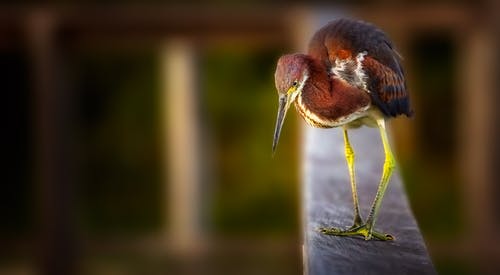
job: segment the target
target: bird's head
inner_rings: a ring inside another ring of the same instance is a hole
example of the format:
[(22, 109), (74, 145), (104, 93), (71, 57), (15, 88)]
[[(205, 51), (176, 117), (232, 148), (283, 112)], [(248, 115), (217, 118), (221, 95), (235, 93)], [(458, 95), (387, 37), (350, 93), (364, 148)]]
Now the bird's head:
[(297, 96), (301, 93), (309, 76), (309, 63), (308, 56), (303, 54), (291, 54), (287, 55), (283, 55), (278, 61), (275, 76), (275, 84), (278, 92), (279, 100), (279, 105), (275, 129), (272, 149), (274, 154), (279, 139), (282, 126), (287, 112), (292, 103), (296, 100)]

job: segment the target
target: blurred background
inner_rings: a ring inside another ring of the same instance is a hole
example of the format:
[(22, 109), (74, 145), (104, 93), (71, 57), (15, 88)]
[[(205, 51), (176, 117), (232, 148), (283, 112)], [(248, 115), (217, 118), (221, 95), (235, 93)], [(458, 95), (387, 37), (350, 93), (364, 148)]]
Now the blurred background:
[(397, 119), (391, 122), (394, 145), (409, 198), (436, 268), (442, 274), (492, 274), (500, 270), (500, 199), (500, 186), (495, 180), (500, 162), (500, 112), (497, 108), (499, 76), (500, 5), (495, 1), (329, 1), (329, 5), (293, 3), (267, 5), (262, 1), (233, 4), (229, 1), (212, 1), (206, 4), (146, 4), (85, 1), (42, 5), (15, 3), (0, 5), (0, 87), (4, 96), (2, 142), (4, 177), (0, 194), (0, 274), (302, 274), (300, 218), (301, 121), (293, 111), (287, 119), (275, 158), (270, 155), (277, 100), (273, 79), (275, 64), (280, 54), (304, 50), (319, 21), (329, 16), (350, 16), (375, 23), (387, 32), (402, 53), (416, 117), (412, 119)]

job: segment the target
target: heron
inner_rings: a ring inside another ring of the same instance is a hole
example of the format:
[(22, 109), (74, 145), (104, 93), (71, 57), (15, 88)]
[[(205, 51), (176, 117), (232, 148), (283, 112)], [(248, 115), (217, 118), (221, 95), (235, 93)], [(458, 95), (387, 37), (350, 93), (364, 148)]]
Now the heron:
[[(285, 117), (292, 102), (300, 116), (311, 126), (321, 128), (342, 127), (347, 165), (350, 178), (354, 208), (354, 220), (352, 225), (346, 229), (331, 227), (320, 228), (321, 233), (338, 236), (360, 236), (367, 240), (374, 239), (386, 241), (394, 240), (394, 236), (376, 231), (374, 227), (386, 189), (396, 163), (390, 145), (386, 129), (386, 120), (402, 115), (409, 117), (413, 115), (410, 105), (410, 100), (401, 63), (402, 59), (389, 38), (382, 30), (372, 24), (358, 20), (342, 18), (330, 22), (318, 30), (310, 40), (307, 54), (297, 53), (283, 55), (278, 59), (275, 75), (275, 81), (279, 103), (272, 148), (273, 154), (276, 149)], [(355, 174), (355, 152), (349, 141), (348, 131), (363, 126), (373, 127), (379, 130), (385, 157), (380, 181), (371, 208), (365, 221), (360, 213)]]

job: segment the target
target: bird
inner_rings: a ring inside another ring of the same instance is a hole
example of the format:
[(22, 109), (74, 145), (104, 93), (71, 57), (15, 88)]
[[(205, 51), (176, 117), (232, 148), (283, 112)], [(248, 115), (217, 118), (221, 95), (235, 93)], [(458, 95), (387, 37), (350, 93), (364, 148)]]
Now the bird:
[[(386, 120), (402, 115), (409, 117), (413, 116), (402, 64), (402, 58), (389, 38), (381, 29), (370, 23), (355, 19), (341, 18), (330, 22), (315, 32), (309, 43), (307, 54), (301, 53), (284, 54), (278, 59), (275, 74), (275, 84), (278, 94), (278, 110), (275, 127), (272, 149), (273, 155), (276, 150), (284, 120), (289, 108), (293, 103), (299, 115), (311, 126), (321, 128), (341, 127), (343, 131), (345, 154), (350, 180), (354, 209), (354, 220), (352, 225), (346, 229), (331, 227), (323, 227), (318, 230), (326, 235), (357, 237), (386, 241), (395, 240), (393, 235), (380, 232), (374, 229), (381, 204), (396, 162), (390, 146), (386, 129)], [(379, 130), (385, 158), (380, 181), (370, 210), (366, 220), (362, 218), (359, 207), (354, 166), (354, 151), (349, 141), (348, 131), (362, 126), (368, 126)]]

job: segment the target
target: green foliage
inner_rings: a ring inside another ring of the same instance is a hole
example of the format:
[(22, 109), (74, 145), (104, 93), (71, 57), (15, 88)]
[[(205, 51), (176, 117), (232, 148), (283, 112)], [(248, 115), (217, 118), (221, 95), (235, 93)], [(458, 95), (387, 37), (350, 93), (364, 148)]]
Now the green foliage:
[(420, 227), (424, 235), (434, 240), (452, 240), (458, 237), (463, 231), (463, 218), (461, 215), (462, 204), (460, 191), (459, 187), (461, 183), (457, 172), (449, 172), (454, 170), (452, 166), (445, 163), (434, 162), (427, 160), (426, 162), (417, 160), (411, 163), (405, 163), (401, 165), (406, 188), (412, 203), (412, 207), (419, 222)]
[(274, 86), (274, 67), (278, 53), (266, 51), (256, 52), (225, 48), (206, 52), (202, 62), (202, 85), (205, 96), (207, 127), (215, 150), (214, 161), (214, 173), (215, 197), (214, 202), (215, 228), (218, 233), (246, 233), (282, 231), (294, 233), (297, 229), (297, 178), (299, 174), (297, 163), (298, 149), (293, 116), (288, 117), (276, 157), (272, 158), (271, 148), (277, 105), (277, 98)]
[(79, 141), (82, 166), (81, 177), (81, 201), (83, 214), (82, 222), (84, 227), (97, 232), (125, 233), (129, 231), (154, 229), (161, 221), (161, 189), (158, 148), (159, 144), (157, 98), (155, 55), (147, 52), (87, 52), (81, 55), (78, 61), (79, 75), (81, 83), (79, 94)]

